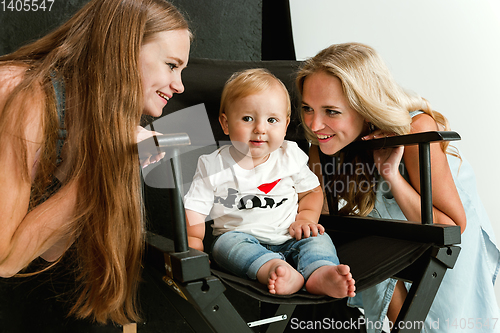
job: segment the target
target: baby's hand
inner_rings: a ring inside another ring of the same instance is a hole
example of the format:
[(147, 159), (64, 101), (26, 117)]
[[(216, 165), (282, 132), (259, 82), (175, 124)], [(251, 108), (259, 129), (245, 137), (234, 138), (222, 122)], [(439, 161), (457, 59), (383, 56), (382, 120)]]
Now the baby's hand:
[(289, 230), (289, 234), (297, 240), (303, 239), (301, 237), (307, 238), (311, 236), (315, 237), (319, 234), (323, 234), (325, 230), (321, 224), (314, 223), (310, 221), (306, 220), (297, 220), (290, 225)]

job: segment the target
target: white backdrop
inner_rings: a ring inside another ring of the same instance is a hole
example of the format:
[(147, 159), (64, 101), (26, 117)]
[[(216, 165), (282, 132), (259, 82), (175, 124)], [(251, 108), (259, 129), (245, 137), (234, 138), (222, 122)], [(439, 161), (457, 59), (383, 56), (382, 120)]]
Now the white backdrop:
[[(319, 51), (333, 43), (354, 42), (366, 43), (379, 51), (398, 82), (405, 88), (414, 91), (429, 100), (434, 109), (441, 112), (449, 119), (452, 129), (461, 134), (462, 140), (455, 144), (460, 150), (462, 155), (473, 165), (476, 174), (479, 193), (488, 213), (498, 239), (500, 238), (500, 219), (499, 204), (500, 178), (498, 174), (500, 159), (498, 146), (500, 116), (500, 0), (306, 0), (290, 0), (293, 33), (297, 59), (301, 60), (313, 56)], [(500, 283), (496, 283), (496, 294), (500, 304)]]

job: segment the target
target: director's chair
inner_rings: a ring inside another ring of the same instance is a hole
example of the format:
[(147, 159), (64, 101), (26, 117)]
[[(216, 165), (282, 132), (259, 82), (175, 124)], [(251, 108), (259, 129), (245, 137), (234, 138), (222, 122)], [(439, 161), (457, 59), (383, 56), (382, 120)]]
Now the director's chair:
[[(172, 208), (175, 212), (174, 239), (170, 240), (164, 237), (151, 233), (147, 234), (148, 250), (146, 266), (152, 269), (153, 273), (170, 288), (187, 303), (179, 310), (188, 321), (192, 320), (195, 331), (206, 332), (207, 327), (215, 332), (244, 332), (257, 325), (271, 323), (268, 332), (276, 332), (284, 329), (297, 304), (314, 304), (330, 302), (336, 300), (323, 296), (308, 295), (304, 292), (289, 296), (278, 296), (269, 294), (262, 285), (257, 282), (244, 280), (218, 270), (210, 269), (208, 254), (188, 248), (181, 192), (176, 189), (172, 202)], [(459, 228), (439, 225), (414, 223), (403, 221), (387, 221), (370, 218), (346, 217), (322, 215), (320, 220), (336, 244), (341, 262), (350, 265), (353, 276), (357, 282), (357, 291), (359, 292), (392, 276), (413, 283), (397, 321), (424, 321), (446, 270), (452, 268), (460, 249), (452, 244), (458, 244), (460, 237)], [(275, 316), (250, 323), (246, 323), (224, 295), (225, 284), (262, 302), (280, 305)], [(178, 185), (182, 184), (179, 157), (174, 153), (171, 158), (174, 182)], [(444, 139), (449, 133), (422, 133), (413, 137), (413, 143), (422, 144), (419, 140), (427, 140), (433, 137)], [(407, 140), (407, 137), (391, 138), (390, 144), (402, 144), (397, 140)], [(429, 200), (422, 199), (423, 211), (429, 206)], [(373, 140), (372, 145), (381, 144), (379, 140)], [(413, 330), (401, 330), (401, 332), (410, 332)], [(159, 145), (160, 150), (167, 147)], [(430, 141), (425, 141), (423, 145), (427, 145)]]
[[(145, 270), (176, 305), (177, 310), (196, 332), (244, 332), (257, 331), (280, 332), (285, 329), (292, 315), (299, 317), (314, 308), (320, 308), (338, 300), (323, 296), (311, 295), (301, 291), (293, 295), (270, 295), (265, 286), (257, 282), (238, 278), (219, 269), (210, 266), (208, 254), (188, 248), (182, 197), (182, 183), (192, 178), (198, 154), (211, 152), (228, 140), (222, 132), (218, 123), (218, 101), (225, 81), (234, 71), (254, 67), (265, 67), (283, 81), (291, 93), (293, 106), (297, 107), (297, 96), (293, 84), (294, 73), (301, 62), (295, 61), (268, 61), (252, 62), (191, 59), (189, 66), (183, 71), (183, 80), (186, 87), (185, 93), (171, 100), (168, 108), (174, 111), (204, 103), (215, 141), (208, 144), (206, 139), (200, 137), (199, 131), (191, 131), (187, 134), (161, 136), (143, 143), (138, 151), (156, 153), (161, 150), (167, 154), (165, 160), (145, 177), (147, 183), (149, 177), (156, 173), (156, 179), (170, 179), (171, 187), (167, 196), (161, 199), (173, 214), (153, 222), (160, 231), (153, 230), (147, 233), (147, 249)], [(432, 224), (432, 201), (430, 185), (430, 142), (460, 140), (458, 134), (451, 132), (429, 132), (374, 140), (351, 144), (345, 149), (364, 149), (369, 150), (402, 145), (419, 145), (421, 170), (422, 212), (423, 222), (389, 221), (370, 218), (335, 216), (336, 202), (329, 202), (331, 215), (322, 215), (320, 220), (336, 245), (341, 262), (349, 265), (356, 283), (357, 293), (392, 277), (413, 283), (397, 321), (424, 320), (428, 312), (446, 270), (452, 268), (460, 250), (460, 227)], [(297, 119), (292, 119), (286, 138), (295, 141), (307, 152), (308, 145), (303, 138)], [(244, 296), (255, 301), (258, 310), (246, 308), (238, 312), (236, 308)], [(173, 133), (182, 128), (178, 121), (171, 121), (171, 127), (166, 132)], [(258, 320), (249, 320), (248, 312), (256, 313)], [(204, 115), (183, 117), (192, 122)], [(410, 329), (403, 329), (398, 332), (415, 332)], [(229, 301), (233, 295), (243, 295)], [(192, 149), (206, 145), (205, 149)], [(163, 128), (153, 128), (163, 133)], [(186, 147), (191, 147), (189, 152), (185, 153)]]

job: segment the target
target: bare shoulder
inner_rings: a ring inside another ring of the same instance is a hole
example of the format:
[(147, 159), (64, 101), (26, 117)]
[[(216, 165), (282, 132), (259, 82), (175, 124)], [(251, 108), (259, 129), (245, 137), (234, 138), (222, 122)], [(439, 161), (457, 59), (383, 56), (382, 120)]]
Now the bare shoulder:
[(416, 116), (412, 118), (411, 129), (411, 133), (416, 133), (430, 131), (434, 131), (439, 130), (438, 126), (436, 122), (430, 115), (424, 113)]
[[(26, 125), (36, 132), (40, 132), (36, 130), (42, 124), (43, 112), (45, 105), (45, 96), (41, 84), (34, 82), (36, 83), (31, 85), (29, 90), (19, 95), (12, 100), (11, 101), (11, 107), (17, 108), (23, 119), (27, 119)], [(7, 66), (0, 66), (0, 111), (3, 110), (12, 93), (18, 85), (25, 79), (26, 67), (19, 65), (9, 65)], [(28, 133), (33, 131), (27, 131)]]
[(0, 89), (7, 92), (10, 91), (19, 84), (24, 77), (26, 69), (26, 66), (10, 65), (0, 66)]
[[(0, 67), (0, 107), (3, 107), (5, 103), (10, 95), (18, 85), (22, 82), (26, 75), (27, 66), (15, 65), (4, 65)], [(42, 86), (36, 80), (34, 84), (31, 85), (30, 90), (28, 94), (27, 99), (23, 99), (23, 103), (30, 103), (30, 107), (37, 107), (36, 103), (41, 106), (45, 103), (43, 96), (44, 96)]]
[(0, 66), (0, 107), (3, 107), (5, 103), (8, 96), (21, 81), (24, 74), (20, 74), (19, 68), (11, 66), (8, 67), (4, 66)]

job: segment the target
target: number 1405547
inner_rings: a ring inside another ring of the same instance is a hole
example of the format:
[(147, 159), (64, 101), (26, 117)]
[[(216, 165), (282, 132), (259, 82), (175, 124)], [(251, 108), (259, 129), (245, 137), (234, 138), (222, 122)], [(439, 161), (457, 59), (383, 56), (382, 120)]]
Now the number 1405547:
[(56, 0), (0, 0), (0, 7), (2, 11), (20, 12), (25, 11), (23, 12), (27, 12), (34, 11), (32, 12), (41, 11), (51, 11), (53, 5)]

